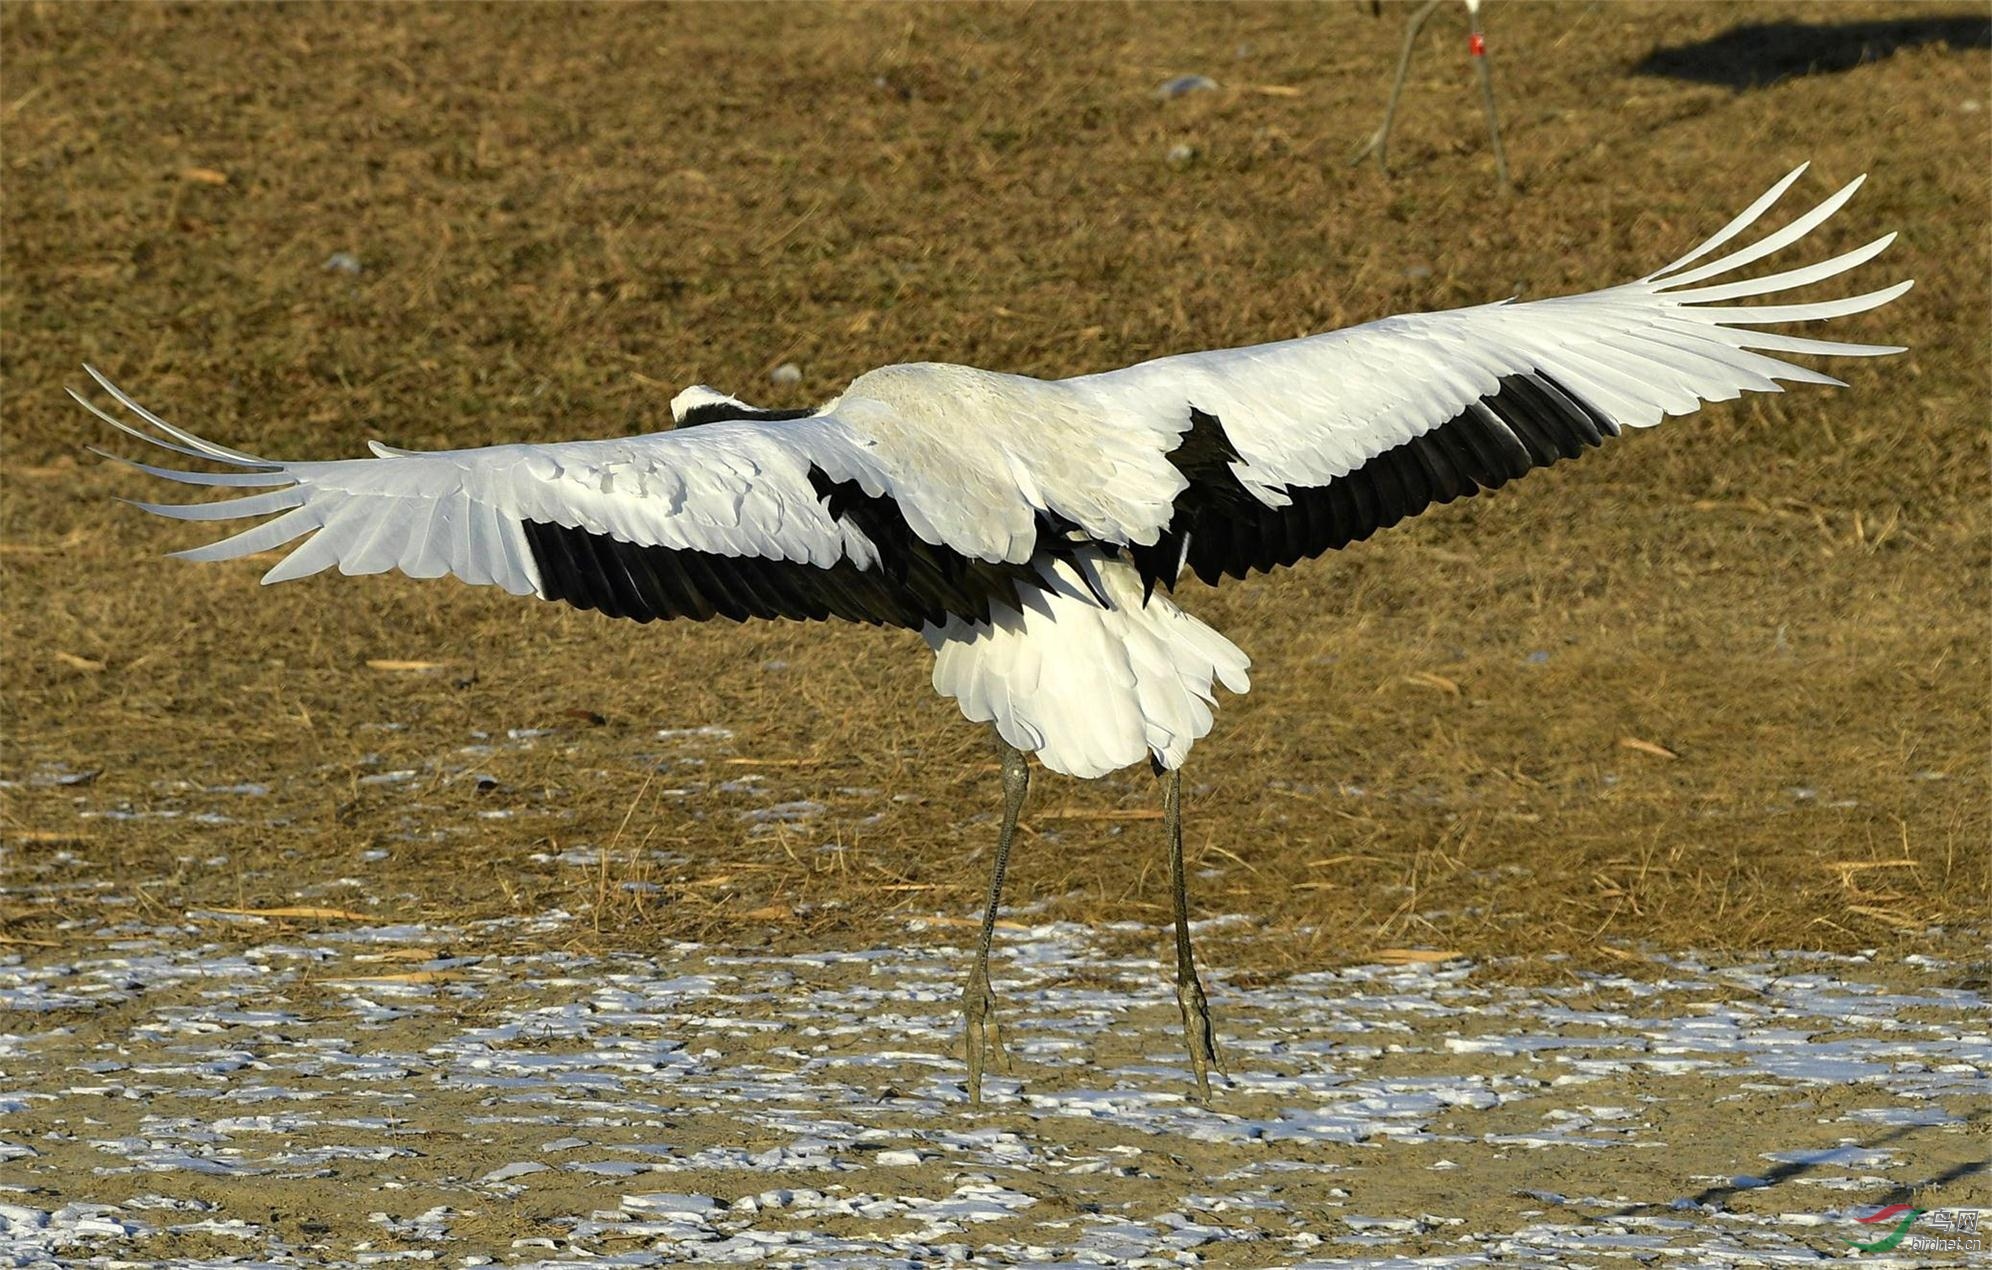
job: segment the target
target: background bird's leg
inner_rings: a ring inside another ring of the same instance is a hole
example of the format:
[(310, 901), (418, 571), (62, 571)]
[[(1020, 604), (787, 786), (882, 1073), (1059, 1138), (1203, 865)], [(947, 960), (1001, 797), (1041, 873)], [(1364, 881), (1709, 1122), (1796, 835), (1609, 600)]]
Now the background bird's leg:
[(1510, 178), (1499, 131), (1499, 123), (1491, 81), (1491, 74), (1479, 17), (1479, 6), (1469, 5), (1472, 55), (1484, 102), (1500, 184), (1505, 189), (1510, 188)]
[(1177, 959), (1177, 992), (1189, 1053), (1200, 1097), (1209, 1100), (1209, 1070), (1214, 1066), (1223, 1074), (1206, 995), (1195, 968), (1190, 938), (1182, 839), (1180, 798), (1181, 784), (1180, 770), (1170, 770), (1163, 775), (1165, 828), (1169, 841)]
[(1405, 82), (1416, 38), (1423, 25), (1437, 9), (1442, 0), (1427, 0), (1413, 14), (1407, 26), (1384, 119), (1380, 127), (1350, 158), (1350, 167), (1374, 152), (1380, 170), (1387, 174), (1387, 145)]
[(1004, 810), (988, 900), (981, 927), (977, 955), (964, 992), (965, 1042), (969, 1072), (968, 1091), (970, 1106), (981, 1105), (981, 1084), (988, 1052), (992, 1048), (1008, 1067), (993, 1014), (994, 1000), (988, 977), (988, 961), (1009, 856), (1018, 819), (1028, 793), (1029, 771), (1026, 755), (998, 735), (1005, 809)]

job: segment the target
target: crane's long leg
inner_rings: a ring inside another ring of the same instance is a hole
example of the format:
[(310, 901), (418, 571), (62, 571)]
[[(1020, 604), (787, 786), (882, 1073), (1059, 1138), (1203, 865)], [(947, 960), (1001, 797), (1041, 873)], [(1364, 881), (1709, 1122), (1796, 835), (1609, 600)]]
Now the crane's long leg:
[(1482, 92), (1499, 182), (1504, 190), (1510, 188), (1509, 172), (1499, 130), (1499, 123), (1491, 81), (1491, 75), (1478, 13), (1478, 5), (1470, 5), (1469, 13), (1474, 65)]
[(1171, 770), (1163, 775), (1165, 828), (1169, 841), (1177, 959), (1177, 992), (1190, 1058), (1201, 1099), (1209, 1100), (1209, 1070), (1214, 1067), (1223, 1075), (1206, 994), (1196, 971), (1190, 938), (1181, 821), (1181, 770)]
[(1425, 23), (1438, 8), (1442, 0), (1427, 0), (1412, 14), (1407, 26), (1383, 123), (1376, 131), (1351, 157), (1349, 165), (1354, 166), (1374, 152), (1380, 170), (1387, 174), (1387, 145), (1407, 76), (1416, 38)]
[(998, 736), (1005, 808), (987, 903), (980, 931), (977, 955), (964, 992), (965, 1046), (969, 1072), (968, 1095), (970, 1106), (981, 1105), (981, 1085), (988, 1052), (992, 1048), (1007, 1066), (1007, 1055), (1003, 1050), (993, 1013), (995, 1001), (988, 979), (988, 961), (1009, 856), (1017, 824), (1029, 787), (1029, 769), (1025, 754)]

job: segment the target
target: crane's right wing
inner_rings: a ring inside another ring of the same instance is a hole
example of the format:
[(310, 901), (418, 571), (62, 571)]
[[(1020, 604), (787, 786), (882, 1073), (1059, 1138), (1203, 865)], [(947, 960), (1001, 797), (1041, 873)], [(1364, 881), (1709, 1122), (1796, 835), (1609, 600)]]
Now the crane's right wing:
[(1758, 277), (1736, 278), (1736, 272), (1799, 241), (1837, 212), (1862, 182), (1858, 178), (1805, 214), (1747, 246), (1699, 263), (1760, 219), (1805, 169), (1796, 169), (1686, 256), (1640, 280), (1584, 294), (1393, 317), (1321, 335), (1259, 346), (1185, 354), (1063, 382), (1107, 417), (1191, 420), (1174, 460), (1188, 481), (1161, 542), (1135, 551), (1146, 578), (1170, 583), (1185, 564), (1208, 582), (1289, 564), (1365, 537), (1429, 506), (1500, 485), (1537, 467), (1580, 454), (1626, 428), (1643, 428), (1749, 391), (1780, 391), (1779, 380), (1838, 385), (1833, 377), (1769, 354), (1874, 356), (1903, 350), (1762, 331), (1759, 326), (1845, 317), (1886, 304), (1910, 288), (1907, 281), (1859, 295), (1762, 305), (1732, 303), (1827, 282), (1868, 261), (1890, 245), (1893, 233), (1827, 260)]
[(909, 533), (890, 498), (865, 494), (847, 474), (866, 469), (863, 450), (831, 415), (797, 419), (731, 419), (678, 431), (604, 440), (414, 453), (373, 443), (374, 457), (335, 461), (275, 462), (203, 440), (141, 407), (94, 369), (86, 368), (101, 388), (152, 430), (130, 426), (72, 392), (72, 396), (108, 424), (164, 450), (226, 470), (188, 471), (117, 459), (157, 477), (189, 485), (266, 491), (219, 502), (137, 505), (160, 516), (197, 521), (273, 517), (217, 542), (172, 554), (196, 561), (228, 560), (299, 544), (263, 575), (266, 585), (335, 568), (349, 576), (395, 570), (415, 578), (449, 576), (641, 621), (663, 618), (835, 618), (916, 629), (954, 615), (984, 619), (992, 602), (1015, 605), (1017, 583), (1038, 584), (1029, 568), (966, 558)]

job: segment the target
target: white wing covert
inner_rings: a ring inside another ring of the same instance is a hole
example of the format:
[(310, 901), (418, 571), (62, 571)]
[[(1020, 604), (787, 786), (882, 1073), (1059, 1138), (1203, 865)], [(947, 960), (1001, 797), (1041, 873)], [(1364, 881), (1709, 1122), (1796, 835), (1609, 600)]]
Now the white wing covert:
[(1150, 581), (1172, 582), (1181, 562), (1209, 581), (1271, 568), (1348, 544), (1425, 507), (1499, 485), (1537, 466), (1575, 455), (1628, 427), (1645, 427), (1747, 391), (1781, 391), (1778, 380), (1837, 385), (1840, 380), (1768, 354), (1871, 356), (1903, 351), (1894, 347), (1825, 341), (1757, 330), (1759, 325), (1846, 317), (1890, 302), (1911, 287), (1909, 281), (1844, 299), (1739, 307), (1726, 302), (1808, 286), (1853, 270), (1886, 249), (1894, 234), (1816, 264), (1740, 281), (1715, 281), (1798, 241), (1839, 210), (1862, 182), (1855, 180), (1804, 215), (1748, 247), (1689, 268), (1759, 220), (1806, 169), (1800, 166), (1689, 255), (1635, 282), (1581, 295), (1394, 317), (1318, 336), (1246, 348), (1185, 354), (1063, 383), (1094, 396), (1102, 411), (1145, 418), (1192, 415), (1179, 465), (1190, 482), (1160, 543), (1134, 553)]
[[(201, 521), (276, 515), (242, 533), (174, 554), (197, 562), (232, 559), (299, 543), (264, 575), (266, 585), (335, 568), (349, 576), (394, 570), (421, 578), (446, 576), (645, 621), (673, 617), (828, 617), (916, 628), (955, 612), (986, 613), (989, 600), (1014, 601), (1013, 569), (960, 560), (919, 543), (881, 543), (836, 508), (837, 495), (824, 471), (860, 468), (864, 459), (833, 417), (721, 420), (678, 431), (606, 440), (415, 453), (373, 443), (374, 458), (316, 462), (275, 462), (205, 441), (146, 410), (93, 369), (85, 368), (103, 389), (157, 433), (133, 428), (72, 393), (105, 423), (183, 457), (224, 465), (229, 471), (188, 471), (133, 463), (152, 475), (196, 486), (267, 489), (245, 497), (203, 504), (137, 504), (164, 517)], [(890, 517), (872, 517), (874, 532), (890, 536)]]

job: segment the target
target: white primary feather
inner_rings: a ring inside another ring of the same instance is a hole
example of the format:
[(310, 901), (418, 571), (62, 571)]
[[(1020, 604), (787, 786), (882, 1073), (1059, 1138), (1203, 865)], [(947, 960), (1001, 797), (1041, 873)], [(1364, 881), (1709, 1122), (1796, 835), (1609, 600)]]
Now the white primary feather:
[(1325, 485), (1383, 452), (1434, 429), (1497, 390), (1499, 377), (1534, 369), (1578, 391), (1621, 427), (1644, 427), (1747, 390), (1776, 390), (1776, 380), (1837, 384), (1829, 375), (1762, 355), (1774, 352), (1872, 356), (1903, 351), (1891, 346), (1811, 341), (1753, 330), (1756, 325), (1846, 317), (1885, 304), (1909, 290), (1909, 281), (1850, 298), (1756, 307), (1721, 307), (1712, 302), (1821, 283), (1867, 262), (1890, 244), (1893, 234), (1827, 261), (1762, 278), (1696, 290), (1689, 287), (1756, 261), (1796, 242), (1840, 209), (1862, 182), (1857, 178), (1782, 230), (1698, 269), (1668, 278), (1756, 223), (1804, 171), (1792, 172), (1711, 238), (1667, 268), (1636, 282), (1580, 295), (1397, 317), (1282, 343), (1167, 357), (1130, 368), (1063, 381), (1062, 387), (1090, 395), (1103, 416), (1133, 419), (1173, 418), (1187, 401), (1219, 417), (1242, 459), (1235, 474), (1272, 506), (1283, 505), (1285, 485)]
[[(392, 451), (385, 458), (277, 463), (208, 443), (147, 413), (147, 421), (188, 444), (167, 448), (252, 470), (227, 473), (180, 472), (141, 464), (151, 473), (191, 484), (243, 483), (284, 486), (265, 494), (211, 504), (140, 506), (180, 520), (218, 520), (285, 511), (283, 515), (216, 543), (175, 553), (193, 561), (225, 560), (274, 549), (312, 535), (264, 576), (269, 584), (332, 569), (355, 575), (398, 569), (418, 578), (452, 574), (472, 584), (498, 585), (516, 594), (543, 593), (521, 523), (527, 519), (577, 528), (640, 544), (828, 566), (841, 560), (868, 567), (877, 555), (864, 534), (832, 518), (806, 477), (813, 445), (829, 455), (849, 449), (829, 421), (813, 430), (808, 420), (776, 424), (742, 421), (625, 439), (433, 452)], [(123, 404), (139, 408), (92, 368), (88, 372)], [(118, 423), (79, 396), (93, 414)]]

